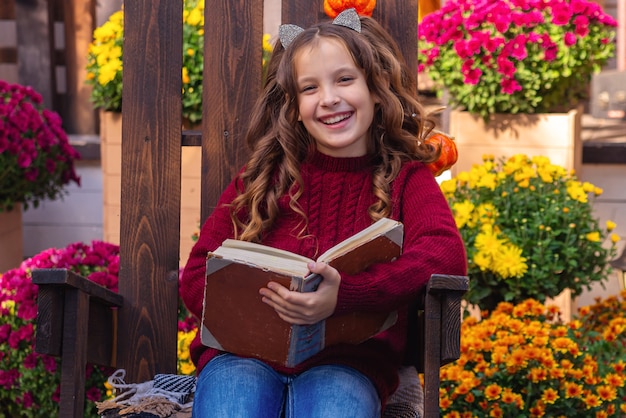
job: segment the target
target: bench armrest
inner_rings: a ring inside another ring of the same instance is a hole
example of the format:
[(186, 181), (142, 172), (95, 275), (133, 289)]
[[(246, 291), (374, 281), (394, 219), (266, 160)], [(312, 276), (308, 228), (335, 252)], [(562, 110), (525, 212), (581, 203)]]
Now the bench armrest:
[[(35, 350), (39, 353), (58, 357), (62, 355), (64, 332), (77, 333), (69, 340), (70, 344), (85, 330), (88, 343), (88, 361), (99, 365), (112, 365), (115, 361), (114, 339), (117, 315), (115, 309), (124, 305), (122, 296), (75, 273), (66, 269), (34, 269), (32, 273), (32, 282), (39, 286), (38, 297), (37, 331), (36, 335)], [(89, 323), (97, 325), (90, 327), (86, 330), (78, 329), (70, 330), (80, 326), (81, 319), (88, 319)]]

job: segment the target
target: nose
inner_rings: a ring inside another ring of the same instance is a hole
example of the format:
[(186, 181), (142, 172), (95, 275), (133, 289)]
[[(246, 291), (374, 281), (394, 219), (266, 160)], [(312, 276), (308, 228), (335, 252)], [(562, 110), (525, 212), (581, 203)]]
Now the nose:
[(339, 96), (334, 88), (330, 87), (320, 88), (320, 102), (322, 106), (332, 106), (337, 104), (340, 100)]

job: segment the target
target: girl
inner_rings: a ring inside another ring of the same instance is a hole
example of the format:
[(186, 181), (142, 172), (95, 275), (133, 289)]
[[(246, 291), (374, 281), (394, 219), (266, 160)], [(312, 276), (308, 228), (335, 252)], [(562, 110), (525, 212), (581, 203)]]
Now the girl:
[(280, 38), (270, 63), (264, 91), (251, 117), (246, 139), (252, 151), (248, 163), (224, 192), (213, 214), (206, 220), (183, 273), (182, 296), (190, 311), (200, 318), (202, 310), (206, 255), (228, 237), (257, 242), (313, 257), (385, 216), (405, 223), (403, 255), (393, 262), (376, 264), (360, 274), (346, 275), (323, 263), (310, 263), (310, 270), (325, 277), (315, 293), (296, 293), (273, 282), (259, 290), (259, 295), (283, 320), (295, 324), (311, 324), (335, 314), (367, 310), (400, 311), (396, 325), (359, 345), (339, 345), (328, 348), (292, 369), (250, 358), (243, 358), (203, 346), (197, 336), (190, 351), (199, 372), (193, 412), (195, 417), (379, 417), (387, 399), (398, 384), (397, 372), (403, 361), (407, 334), (406, 309), (433, 273), (466, 274), (465, 249), (446, 201), (425, 163), (436, 159), (440, 151), (424, 144), (423, 140), (433, 127), (416, 98), (416, 84), (388, 33), (374, 20), (348, 10), (333, 21), (319, 24), (305, 30), (291, 25), (281, 27)]

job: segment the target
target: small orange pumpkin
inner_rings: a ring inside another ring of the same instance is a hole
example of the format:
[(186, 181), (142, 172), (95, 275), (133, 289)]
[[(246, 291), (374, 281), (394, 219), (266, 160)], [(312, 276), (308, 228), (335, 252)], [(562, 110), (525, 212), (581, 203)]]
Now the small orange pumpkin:
[(340, 13), (345, 10), (350, 8), (354, 8), (358, 15), (371, 16), (374, 8), (376, 4), (376, 0), (324, 0), (324, 11), (329, 17), (334, 18)]
[(438, 176), (453, 166), (457, 162), (458, 156), (458, 151), (454, 139), (448, 135), (438, 131), (433, 131), (433, 133), (429, 135), (425, 141), (428, 144), (432, 144), (436, 147), (441, 146), (441, 152), (439, 157), (436, 161), (427, 164), (428, 168), (430, 169), (434, 176)]

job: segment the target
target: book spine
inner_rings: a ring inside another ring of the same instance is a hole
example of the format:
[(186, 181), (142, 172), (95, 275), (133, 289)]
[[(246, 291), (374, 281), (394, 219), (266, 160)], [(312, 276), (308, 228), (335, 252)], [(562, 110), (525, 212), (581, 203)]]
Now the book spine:
[[(287, 364), (288, 367), (292, 367), (311, 357), (323, 349), (325, 341), (325, 321), (321, 321), (317, 323), (309, 325), (292, 325), (291, 336)], [(296, 290), (300, 292), (315, 292), (324, 277), (318, 274), (312, 274), (304, 278), (297, 278), (298, 284)], [(295, 277), (293, 281), (297, 281)]]
[(321, 351), (324, 347), (325, 327), (325, 321), (321, 321), (317, 323), (309, 325), (292, 325), (292, 331), (290, 347), (287, 362), (287, 367), (293, 367)]

